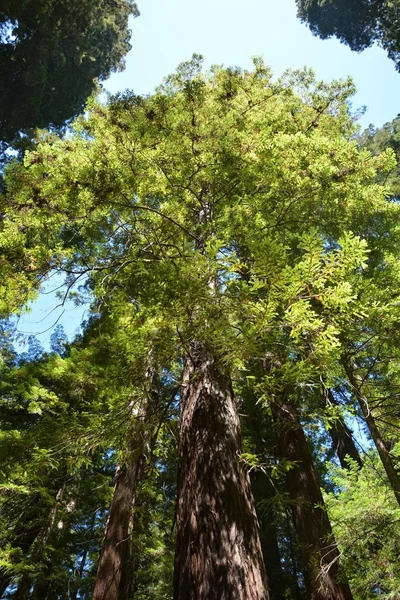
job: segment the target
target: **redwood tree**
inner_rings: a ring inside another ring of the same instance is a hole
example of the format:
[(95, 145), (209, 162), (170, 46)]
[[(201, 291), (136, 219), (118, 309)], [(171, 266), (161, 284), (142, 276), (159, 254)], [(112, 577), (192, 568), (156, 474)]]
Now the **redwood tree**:
[[(362, 235), (372, 214), (396, 213), (397, 207), (388, 207), (384, 191), (372, 184), (377, 170), (392, 166), (392, 156), (372, 157), (349, 140), (355, 131), (346, 106), (352, 83), (320, 85), (308, 71), (289, 73), (275, 81), (261, 60), (256, 60), (252, 72), (217, 67), (204, 76), (197, 56), (165, 81), (155, 94), (146, 98), (127, 93), (113, 99), (108, 107), (94, 103), (69, 140), (46, 140), (27, 156), (25, 165), (14, 164), (9, 170), (8, 195), (4, 203), (7, 216), (0, 240), (6, 257), (15, 255), (31, 276), (16, 278), (10, 294), (24, 293), (37, 269), (37, 285), (44, 273), (56, 267), (67, 272), (69, 286), (85, 277), (100, 309), (106, 307), (136, 362), (141, 365), (155, 352), (157, 375), (178, 381), (182, 371), (175, 597), (244, 599), (266, 598), (258, 531), (248, 479), (240, 462), (241, 446), (234, 388), (257, 360), (274, 365), (265, 376), (251, 380), (259, 402), (267, 409), (274, 406), (280, 421), (296, 421), (290, 407), (280, 415), (283, 388), (294, 389), (299, 402), (307, 404), (307, 395), (299, 391), (320, 387), (321, 377), (336, 375), (343, 321), (357, 316), (357, 283), (362, 280), (368, 253)], [(284, 435), (300, 437), (298, 443), (292, 440), (290, 461), (299, 461), (305, 470), (308, 513), (298, 520), (306, 536), (306, 523), (312, 523), (312, 555), (322, 560), (331, 530), (325, 514), (314, 506), (320, 499), (301, 430), (296, 425)], [(310, 590), (320, 598), (350, 598), (347, 584), (337, 576), (337, 551), (332, 546), (322, 564), (319, 592), (315, 587), (315, 570), (310, 571)], [(145, 369), (135, 369), (134, 389), (145, 387)], [(133, 374), (129, 368), (116, 376), (125, 381)], [(0, 263), (8, 277), (11, 269), (7, 259)], [(316, 418), (321, 417), (322, 408), (312, 405)], [(290, 476), (302, 479), (295, 469)]]
[(231, 383), (228, 376), (219, 370), (216, 358), (200, 345), (193, 344), (185, 361), (182, 384), (180, 439), (180, 457), (178, 481), (177, 526), (177, 545), (174, 580), (174, 599), (179, 600), (237, 600), (263, 600), (268, 598), (265, 573), (258, 531), (258, 523), (251, 491), (249, 478), (240, 459), (241, 446), (239, 420)]
[(97, 574), (93, 596), (93, 600), (118, 600), (131, 597), (133, 593), (133, 563), (131, 555), (132, 539), (133, 513), (135, 498), (143, 470), (143, 456), (137, 455), (140, 447), (133, 451), (127, 462), (118, 467), (115, 476), (115, 487), (106, 525), (98, 566)]
[(292, 510), (294, 525), (296, 530), (302, 562), (302, 567), (308, 596), (314, 600), (352, 600), (352, 595), (344, 573), (340, 566), (340, 554), (335, 541), (316, 474), (311, 453), (294, 404), (288, 399), (272, 404), (272, 410), (281, 458), (286, 460), (289, 464), (286, 476), (286, 484), (292, 504)]

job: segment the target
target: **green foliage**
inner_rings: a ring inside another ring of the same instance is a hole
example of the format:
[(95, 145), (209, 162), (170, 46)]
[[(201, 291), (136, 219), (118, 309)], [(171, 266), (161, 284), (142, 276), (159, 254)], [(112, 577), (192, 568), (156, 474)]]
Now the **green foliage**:
[(399, 545), (400, 535), (400, 510), (394, 498), (393, 493), (388, 487), (384, 472), (375, 451), (370, 451), (365, 457), (364, 467), (360, 470), (354, 462), (351, 470), (342, 470), (332, 466), (331, 476), (337, 487), (336, 492), (327, 495), (327, 505), (335, 535), (341, 551), (355, 599), (360, 600), (368, 600), (376, 596), (380, 598), (396, 598), (400, 593), (400, 549)]
[(135, 507), (135, 522), (133, 542), (135, 560), (136, 586), (135, 599), (144, 600), (150, 597), (156, 600), (172, 600), (172, 588), (175, 540), (175, 524), (176, 482), (178, 457), (176, 445), (174, 441), (178, 435), (178, 424), (176, 415), (162, 427), (154, 452), (154, 463), (141, 487)]
[(397, 163), (389, 173), (381, 174), (380, 180), (388, 184), (392, 195), (397, 198), (400, 196), (400, 167), (399, 163), (400, 151), (400, 118), (396, 117), (393, 121), (386, 123), (382, 128), (376, 128), (372, 125), (359, 135), (358, 139), (360, 146), (367, 148), (371, 153), (375, 155), (380, 153), (388, 148), (392, 149), (397, 159)]
[[(329, 323), (321, 324), (314, 305), (320, 295), (326, 305), (345, 306), (354, 297), (347, 275), (363, 265), (362, 242), (345, 242), (340, 253), (323, 249), (324, 240), (352, 240), (348, 230), (371, 213), (387, 210), (382, 190), (364, 183), (373, 180), (376, 170), (392, 164), (390, 156), (373, 159), (344, 138), (352, 133), (345, 102), (353, 87), (349, 84), (317, 85), (309, 72), (288, 74), (275, 83), (261, 61), (256, 63), (254, 73), (216, 69), (207, 76), (200, 75), (196, 61), (165, 82), (156, 95), (145, 99), (129, 95), (114, 100), (108, 109), (95, 104), (88, 119), (79, 120), (73, 140), (47, 140), (26, 158), (25, 168), (15, 164), (9, 171), (6, 207), (10, 217), (2, 236), (5, 253), (15, 245), (12, 231), (19, 231), (18, 243), (24, 253), (29, 238), (30, 258), (39, 274), (47, 268), (69, 269), (78, 278), (90, 273), (93, 290), (105, 303), (111, 289), (123, 298), (135, 298), (131, 311), (137, 311), (136, 319), (145, 319), (150, 336), (173, 337), (178, 329), (183, 339), (193, 335), (219, 349), (227, 362), (243, 366), (243, 347), (262, 338), (269, 344), (267, 332), (282, 323), (296, 345), (307, 331), (319, 342), (318, 352), (326, 354), (337, 336)], [(210, 210), (210, 216), (199, 225), (198, 212)], [(309, 244), (304, 236), (311, 236), (319, 250), (303, 248)], [(45, 238), (52, 258), (40, 250)], [(311, 252), (320, 254), (314, 265), (310, 263)], [(26, 224), (25, 211), (30, 213), (30, 225)], [(240, 276), (242, 269), (248, 270), (247, 279)], [(205, 252), (193, 251), (197, 243)], [(212, 291), (209, 280), (216, 281)]]

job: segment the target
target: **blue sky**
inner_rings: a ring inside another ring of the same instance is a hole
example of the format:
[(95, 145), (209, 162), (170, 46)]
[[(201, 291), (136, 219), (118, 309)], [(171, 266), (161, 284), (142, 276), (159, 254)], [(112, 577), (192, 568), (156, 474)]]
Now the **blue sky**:
[[(353, 101), (354, 110), (366, 105), (368, 110), (359, 123), (365, 128), (370, 122), (379, 127), (400, 113), (400, 74), (395, 71), (393, 63), (380, 48), (374, 47), (358, 55), (336, 40), (321, 40), (313, 36), (307, 27), (297, 19), (295, 0), (218, 0), (204, 0), (200, 3), (189, 0), (138, 0), (141, 16), (132, 21), (132, 49), (126, 59), (126, 68), (124, 72), (113, 74), (104, 87), (112, 93), (132, 88), (138, 94), (151, 93), (164, 77), (173, 71), (180, 62), (190, 59), (193, 53), (203, 54), (206, 68), (213, 64), (251, 68), (251, 56), (261, 55), (278, 77), (286, 68), (312, 67), (319, 78), (327, 81), (352, 76), (358, 91)], [(52, 294), (46, 294), (34, 305), (32, 312), (19, 319), (18, 330), (22, 333), (37, 333), (43, 344), (47, 345), (54, 326), (59, 318), (70, 338), (78, 331), (85, 311), (68, 304), (62, 308), (53, 308), (59, 303)], [(48, 291), (57, 286), (60, 282), (50, 282)]]
[(106, 84), (106, 88), (112, 92), (132, 89), (137, 93), (150, 93), (165, 76), (174, 71), (179, 63), (189, 59), (194, 52), (201, 54), (205, 57), (205, 65), (220, 64), (250, 68), (252, 56), (261, 55), (278, 76), (287, 68), (312, 67), (320, 79), (329, 80), (352, 76), (359, 91), (354, 101), (354, 107), (368, 106), (369, 110), (362, 122), (364, 126), (372, 122), (378, 126), (395, 117), (400, 110), (400, 75), (395, 71), (393, 62), (388, 59), (384, 51), (376, 47), (367, 50), (360, 54), (355, 53), (335, 39), (321, 40), (313, 36), (307, 27), (297, 19), (295, 0), (205, 0), (198, 2), (186, 0), (138, 0), (141, 16), (132, 22), (132, 49), (127, 58), (125, 72), (113, 75)]

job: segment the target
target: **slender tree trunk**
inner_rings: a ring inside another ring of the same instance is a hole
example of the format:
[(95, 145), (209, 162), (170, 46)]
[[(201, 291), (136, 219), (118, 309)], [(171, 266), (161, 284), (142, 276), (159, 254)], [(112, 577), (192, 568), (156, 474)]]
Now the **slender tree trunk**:
[(183, 375), (183, 389), (181, 397), (180, 454), (177, 508), (177, 545), (174, 578), (174, 600), (267, 600), (269, 596), (266, 588), (264, 567), (259, 538), (258, 524), (248, 476), (240, 463), (241, 446), (238, 416), (230, 380), (219, 371), (212, 357), (208, 356), (201, 345), (192, 344), (190, 355), (186, 357)]
[(273, 520), (272, 507), (268, 515), (260, 516), (260, 539), (263, 557), (267, 574), (270, 597), (270, 600), (281, 600), (284, 596), (285, 588), (278, 543), (277, 530)]
[[(51, 600), (52, 585), (50, 579), (43, 579), (45, 580), (35, 582), (34, 588), (31, 595), (31, 600)], [(44, 575), (49, 574), (50, 576), (50, 568), (44, 574)]]
[(293, 519), (291, 519), (289, 515), (289, 511), (286, 511), (287, 529), (287, 536), (289, 543), (290, 554), (290, 558), (292, 570), (292, 588), (295, 595), (296, 600), (302, 600), (303, 596), (302, 591), (299, 584), (299, 578), (298, 559), (294, 542), (294, 531), (292, 531), (293, 525)]
[(342, 364), (352, 388), (370, 432), (387, 475), (388, 479), (400, 506), (400, 477), (394, 466), (390, 453), (390, 449), (381, 435), (369, 406), (368, 400), (361, 391), (364, 381), (357, 372), (357, 366), (350, 363), (343, 355), (342, 360)]
[[(338, 457), (342, 468), (349, 469), (350, 465), (347, 459), (348, 456), (357, 463), (361, 469), (363, 462), (352, 437), (352, 433), (342, 418), (338, 418), (334, 422), (329, 430), (329, 433), (333, 443), (333, 446)], [(338, 404), (331, 390), (328, 390), (328, 397), (331, 404), (336, 405)]]
[[(79, 565), (79, 568), (76, 574), (76, 580), (74, 588), (69, 594), (70, 600), (76, 600), (83, 580), (83, 575), (85, 568), (89, 551), (89, 540), (86, 545), (85, 545)], [(88, 531), (89, 533), (88, 538), (93, 538), (93, 531), (96, 519), (97, 509), (93, 514), (91, 520), (90, 526)]]
[[(46, 523), (34, 542), (34, 546), (31, 553), (30, 559), (31, 565), (39, 562), (42, 556), (45, 546), (47, 543), (53, 529), (58, 509), (63, 497), (64, 491), (64, 484), (59, 489), (56, 495), (55, 502), (51, 509)], [(25, 573), (22, 577), (13, 597), (14, 600), (27, 600), (29, 596), (29, 592), (32, 585), (32, 579), (30, 575)]]
[(128, 462), (117, 467), (114, 492), (110, 508), (101, 550), (93, 596), (93, 600), (127, 600), (131, 597), (133, 581), (133, 565), (131, 553), (133, 517), (133, 511), (138, 485), (143, 477), (145, 464), (145, 440), (146, 434), (144, 430), (138, 432), (137, 439), (133, 442)]
[(296, 464), (286, 473), (286, 483), (290, 498), (293, 502), (292, 509), (292, 514), (299, 545), (299, 550), (308, 597), (312, 600), (352, 600), (352, 595), (339, 561), (340, 556), (332, 532), (328, 516), (324, 508), (323, 497), (317, 479), (310, 450), (304, 432), (300, 423), (296, 407), (286, 399), (281, 404), (273, 403), (272, 409), (280, 453), (282, 458)]
[(29, 596), (29, 593), (32, 583), (31, 577), (27, 574), (25, 573), (22, 577), (15, 593), (13, 596), (13, 600), (27, 600)]
[[(270, 600), (280, 600), (284, 597), (285, 587), (278, 541), (277, 529), (275, 525), (275, 512), (273, 504), (269, 504), (268, 509), (259, 511), (257, 507), (260, 502), (270, 500), (274, 497), (276, 493), (269, 479), (264, 472), (260, 470), (255, 470), (250, 475), (251, 487), (256, 507), (260, 528), (260, 540), (262, 551), (268, 582)], [(257, 455), (261, 455), (263, 448), (255, 447), (254, 450)]]
[[(281, 559), (278, 541), (278, 532), (275, 524), (276, 514), (273, 498), (277, 495), (277, 491), (263, 469), (252, 469), (249, 474), (251, 486), (260, 528), (260, 541), (268, 582), (270, 600), (282, 600), (285, 596), (285, 581), (281, 563)], [(272, 420), (257, 402), (257, 397), (248, 390), (241, 397), (241, 409), (246, 416), (242, 424), (242, 434), (246, 436), (250, 445), (249, 450), (261, 459), (266, 457), (266, 447), (275, 445), (273, 440), (269, 445), (270, 438), (273, 433), (273, 425)]]
[[(13, 546), (20, 548), (23, 555), (24, 556), (28, 554), (31, 546), (37, 537), (40, 531), (38, 527), (23, 531), (22, 524), (23, 523), (19, 523), (15, 535), (16, 540)], [(0, 569), (0, 598), (2, 598), (5, 592), (10, 585), (12, 581), (15, 577), (15, 575), (5, 570)]]
[[(134, 558), (132, 556), (132, 543), (134, 508), (139, 484), (143, 480), (147, 461), (147, 456), (151, 451), (157, 435), (160, 418), (163, 418), (160, 394), (152, 389), (153, 385), (154, 368), (149, 364), (145, 377), (146, 400), (144, 401), (139, 413), (134, 416), (132, 437), (128, 443), (129, 453), (127, 461), (116, 469), (114, 493), (110, 507), (100, 554), (93, 596), (93, 600), (130, 600), (135, 590)], [(151, 363), (151, 350), (148, 355), (148, 362)]]

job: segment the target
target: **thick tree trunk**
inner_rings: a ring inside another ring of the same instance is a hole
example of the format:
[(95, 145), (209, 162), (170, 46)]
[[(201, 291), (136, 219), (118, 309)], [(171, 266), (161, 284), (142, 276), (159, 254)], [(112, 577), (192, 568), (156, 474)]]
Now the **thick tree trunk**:
[(390, 453), (390, 449), (381, 435), (369, 406), (368, 400), (362, 392), (363, 379), (357, 372), (357, 366), (350, 363), (343, 355), (342, 363), (349, 381), (352, 387), (353, 392), (358, 402), (370, 432), (387, 475), (388, 479), (400, 506), (400, 476), (394, 466)]
[[(332, 425), (329, 431), (330, 436), (332, 440), (334, 449), (339, 459), (342, 468), (349, 469), (350, 465), (346, 457), (349, 457), (357, 463), (361, 469), (363, 462), (357, 449), (352, 436), (352, 433), (342, 418), (338, 418)], [(329, 390), (328, 393), (330, 404), (337, 405), (337, 402), (331, 390)]]
[(93, 596), (93, 600), (127, 600), (131, 597), (133, 581), (133, 565), (131, 553), (133, 516), (133, 511), (138, 486), (143, 476), (145, 463), (143, 431), (133, 445), (127, 463), (118, 467), (116, 472), (114, 493), (110, 508), (101, 550)]
[(181, 397), (180, 454), (177, 509), (177, 546), (174, 577), (174, 600), (268, 600), (263, 561), (259, 538), (258, 524), (251, 492), (249, 478), (240, 462), (241, 445), (238, 416), (230, 380), (219, 371), (212, 357), (208, 356), (201, 346), (192, 344), (190, 356), (186, 357), (183, 376), (183, 389)]
[(293, 502), (292, 509), (293, 520), (298, 540), (299, 550), (308, 597), (312, 600), (352, 600), (352, 595), (339, 561), (339, 553), (332, 532), (329, 519), (324, 508), (323, 497), (317, 479), (310, 450), (295, 407), (289, 400), (284, 400), (281, 404), (273, 403), (272, 409), (280, 454), (283, 459), (295, 463), (293, 467), (288, 470), (286, 476), (286, 483), (290, 498)]

